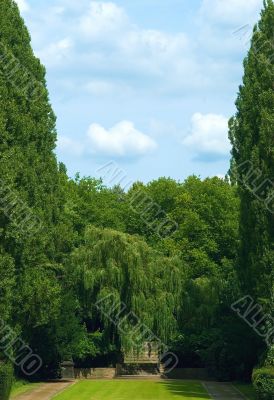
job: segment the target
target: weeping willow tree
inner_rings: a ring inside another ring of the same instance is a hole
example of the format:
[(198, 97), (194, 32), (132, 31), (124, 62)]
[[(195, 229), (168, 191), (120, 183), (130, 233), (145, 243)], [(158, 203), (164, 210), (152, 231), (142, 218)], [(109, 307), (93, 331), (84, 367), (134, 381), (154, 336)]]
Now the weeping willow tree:
[(73, 252), (70, 264), (73, 271), (77, 288), (77, 296), (81, 304), (83, 320), (89, 327), (107, 332), (109, 342), (118, 342), (121, 347), (127, 350), (141, 346), (146, 340), (159, 340), (167, 344), (176, 331), (177, 327), (177, 316), (180, 306), (181, 292), (184, 279), (184, 272), (181, 261), (176, 258), (168, 258), (153, 250), (142, 240), (138, 237), (107, 229), (102, 229), (91, 226), (86, 229), (84, 244)]

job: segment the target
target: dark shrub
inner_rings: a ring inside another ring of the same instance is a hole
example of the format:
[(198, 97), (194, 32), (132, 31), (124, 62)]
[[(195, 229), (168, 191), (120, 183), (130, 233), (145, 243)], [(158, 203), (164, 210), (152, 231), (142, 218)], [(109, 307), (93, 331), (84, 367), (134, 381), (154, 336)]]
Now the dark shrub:
[(13, 379), (13, 368), (10, 364), (2, 363), (0, 361), (0, 400), (8, 400), (10, 397), (11, 390)]
[(274, 368), (272, 367), (262, 367), (264, 368), (255, 369), (253, 372), (252, 380), (259, 399), (266, 400), (273, 400), (274, 398)]

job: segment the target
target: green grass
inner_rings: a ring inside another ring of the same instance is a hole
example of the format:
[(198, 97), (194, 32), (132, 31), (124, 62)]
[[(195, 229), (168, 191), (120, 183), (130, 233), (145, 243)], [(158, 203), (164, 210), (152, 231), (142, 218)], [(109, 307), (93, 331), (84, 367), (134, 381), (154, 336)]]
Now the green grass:
[(133, 381), (114, 380), (110, 381), (81, 381), (55, 397), (54, 400), (177, 400), (198, 400), (211, 399), (201, 384), (197, 382), (177, 381)]
[(27, 392), (36, 388), (39, 387), (40, 383), (29, 383), (25, 381), (16, 381), (13, 386), (11, 394), (11, 399), (12, 399), (16, 396)]
[(250, 382), (250, 384), (240, 383), (234, 383), (233, 386), (237, 388), (247, 399), (252, 400), (256, 400), (256, 393), (254, 388)]

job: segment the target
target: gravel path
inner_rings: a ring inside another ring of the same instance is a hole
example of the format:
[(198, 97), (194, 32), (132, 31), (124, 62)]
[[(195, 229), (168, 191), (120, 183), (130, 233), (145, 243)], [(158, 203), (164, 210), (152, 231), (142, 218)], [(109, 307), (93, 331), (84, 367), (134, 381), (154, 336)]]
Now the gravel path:
[(228, 383), (207, 382), (203, 382), (203, 384), (205, 388), (213, 399), (216, 400), (247, 400), (244, 395), (241, 394), (232, 384)]
[(67, 381), (65, 382), (55, 382), (45, 383), (30, 392), (19, 395), (14, 398), (14, 400), (48, 400), (52, 399), (53, 396), (62, 391), (66, 388), (73, 384), (75, 382)]

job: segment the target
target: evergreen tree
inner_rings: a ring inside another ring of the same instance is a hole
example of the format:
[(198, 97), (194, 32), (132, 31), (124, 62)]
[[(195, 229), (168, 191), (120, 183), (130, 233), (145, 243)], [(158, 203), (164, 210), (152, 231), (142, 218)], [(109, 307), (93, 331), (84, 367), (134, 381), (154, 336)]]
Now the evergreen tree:
[[(241, 202), (241, 210), (240, 231), (241, 243), (239, 257), (239, 275), (244, 293), (253, 296), (269, 313), (273, 313), (274, 306), (273, 301), (274, 253), (274, 111), (274, 93), (273, 89), (274, 75), (274, 5), (273, 0), (265, 0), (259, 23), (254, 29), (250, 50), (244, 62), (245, 71), (242, 85), (236, 102), (237, 110), (235, 117), (230, 120), (230, 136), (233, 147), (231, 169), (232, 177), (238, 185)], [(268, 359), (271, 358), (273, 363), (273, 348), (269, 353)], [(250, 354), (256, 350), (253, 345), (250, 349)], [(273, 326), (268, 326), (268, 329), (273, 329)], [(268, 398), (274, 398), (272, 393)]]
[[(29, 34), (20, 15), (16, 3), (12, 0), (2, 0), (0, 11), (0, 169), (1, 173), (0, 188), (0, 223), (1, 257), (10, 269), (10, 273), (6, 272), (7, 279), (10, 283), (14, 263), (15, 267), (16, 289), (13, 296), (14, 300), (13, 320), (20, 323), (23, 337), (36, 352), (40, 352), (37, 330), (46, 342), (48, 328), (58, 316), (60, 304), (61, 282), (55, 279), (63, 272), (60, 263), (60, 249), (63, 245), (58, 237), (62, 226), (62, 193), (60, 185), (61, 176), (54, 152), (56, 137), (55, 123), (56, 119), (51, 107), (45, 79), (45, 69), (34, 55), (31, 47)], [(2, 293), (10, 299), (7, 285), (6, 290), (0, 293), (2, 306)], [(0, 266), (2, 273), (2, 260)]]
[(244, 72), (243, 83), (240, 87), (239, 93), (236, 103), (237, 113), (230, 121), (230, 138), (233, 146), (231, 172), (238, 185), (241, 201), (241, 220), (240, 224), (241, 244), (239, 263), (239, 273), (245, 293), (255, 296), (262, 304), (269, 304), (271, 297), (274, 260), (274, 112), (274, 93), (273, 89), (274, 75), (274, 4), (272, 0), (264, 1), (264, 6), (259, 23), (254, 29), (250, 50), (244, 62)]

